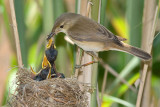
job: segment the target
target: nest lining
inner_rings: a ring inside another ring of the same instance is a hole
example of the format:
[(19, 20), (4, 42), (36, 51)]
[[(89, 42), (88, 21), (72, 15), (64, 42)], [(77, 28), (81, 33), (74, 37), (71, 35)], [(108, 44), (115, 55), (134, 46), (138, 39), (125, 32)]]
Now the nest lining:
[(16, 84), (18, 85), (15, 91), (15, 94), (11, 95), (10, 99), (9, 97), (8, 105), (12, 107), (65, 107), (87, 107), (88, 103), (88, 98), (85, 90), (82, 91), (79, 86), (80, 83), (75, 79), (73, 78), (67, 78), (63, 79), (59, 78), (54, 78), (41, 81), (36, 81), (31, 78), (31, 72), (24, 68), (22, 68), (18, 70), (16, 80), (17, 78)]

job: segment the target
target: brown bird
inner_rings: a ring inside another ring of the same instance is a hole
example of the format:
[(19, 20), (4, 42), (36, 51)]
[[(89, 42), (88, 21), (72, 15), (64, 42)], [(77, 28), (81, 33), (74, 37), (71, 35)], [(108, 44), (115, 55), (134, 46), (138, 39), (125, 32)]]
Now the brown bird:
[(54, 26), (51, 33), (48, 37), (47, 39), (49, 39), (54, 35), (59, 34), (57, 33), (62, 32), (66, 34), (69, 39), (70, 39), (77, 45), (84, 50), (91, 53), (103, 51), (114, 50), (126, 52), (133, 55), (138, 57), (146, 61), (146, 60), (150, 60), (151, 58), (150, 54), (140, 49), (127, 44), (122, 41), (125, 41), (127, 39), (115, 35), (102, 25), (98, 23), (93, 20), (79, 14), (71, 13), (65, 13), (60, 16), (60, 17), (56, 19)]

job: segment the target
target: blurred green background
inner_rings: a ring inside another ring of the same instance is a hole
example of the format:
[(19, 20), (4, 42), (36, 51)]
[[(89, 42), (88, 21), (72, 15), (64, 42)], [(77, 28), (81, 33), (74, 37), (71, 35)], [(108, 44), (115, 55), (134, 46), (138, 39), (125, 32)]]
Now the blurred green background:
[[(45, 47), (46, 37), (51, 31), (54, 24), (55, 19), (63, 13), (66, 12), (77, 12), (78, 4), (78, 0), (15, 0), (15, 9), (19, 35), (21, 48), (22, 58), (24, 66), (25, 67), (29, 68), (30, 64), (36, 72), (40, 69)], [(142, 29), (143, 19), (144, 0), (102, 0), (100, 19), (100, 23), (106, 27), (115, 34), (123, 37), (128, 39), (127, 43), (141, 48)], [(11, 16), (9, 5), (9, 0), (0, 0), (0, 65), (1, 69), (0, 74), (0, 104), (4, 106), (7, 102), (6, 100), (9, 92), (14, 90), (13, 83), (17, 69), (16, 49), (15, 44), (12, 27)], [(119, 73), (121, 73), (128, 82), (132, 84), (139, 78), (139, 73), (141, 69), (141, 63), (139, 59), (128, 54), (122, 52), (112, 51), (108, 51), (99, 53), (99, 56)], [(105, 92), (103, 99), (102, 107), (109, 107), (111, 106), (116, 107), (131, 106), (136, 104), (137, 93), (133, 92), (125, 85), (119, 82), (114, 76), (109, 73), (107, 77)], [(58, 52), (58, 57), (56, 61), (56, 66), (58, 71), (64, 73), (66, 77), (70, 77), (74, 74), (73, 70), (75, 61), (73, 56), (74, 56), (75, 47), (64, 40), (65, 34), (61, 33), (56, 36), (56, 45)], [(158, 21), (156, 29), (156, 37), (154, 40), (152, 52), (153, 57), (152, 66), (151, 91), (151, 94), (155, 104), (160, 106), (160, 46), (160, 17), (158, 17)], [(98, 78), (99, 90), (101, 91), (104, 73), (104, 69), (99, 64), (98, 71)], [(81, 2), (81, 8), (86, 5)], [(86, 1), (88, 0), (81, 0)]]

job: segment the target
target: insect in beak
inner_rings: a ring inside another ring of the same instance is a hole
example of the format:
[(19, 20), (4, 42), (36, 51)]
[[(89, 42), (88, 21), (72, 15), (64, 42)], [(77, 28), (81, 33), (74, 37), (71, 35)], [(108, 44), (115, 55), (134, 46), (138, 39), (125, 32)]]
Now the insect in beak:
[(56, 33), (52, 32), (48, 35), (47, 40), (48, 42), (52, 36), (53, 37), (55, 34)]

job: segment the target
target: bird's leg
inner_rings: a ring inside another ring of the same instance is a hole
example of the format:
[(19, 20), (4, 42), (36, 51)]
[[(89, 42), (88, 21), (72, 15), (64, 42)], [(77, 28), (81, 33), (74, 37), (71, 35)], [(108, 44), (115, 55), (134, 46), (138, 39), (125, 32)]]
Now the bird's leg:
[(92, 56), (92, 57), (97, 59), (98, 60), (99, 59), (95, 52), (91, 51), (85, 51), (86, 53)]
[(75, 68), (78, 69), (84, 66), (87, 66), (98, 62), (96, 61), (92, 61), (85, 64), (81, 65), (76, 65)]
[(102, 65), (104, 65), (105, 64), (103, 60), (102, 59), (98, 57), (96, 53), (92, 51), (86, 51), (86, 53), (90, 55), (94, 58), (96, 58), (94, 59)]
[[(82, 65), (76, 65), (76, 67), (74, 68), (78, 69), (84, 66), (87, 66), (91, 64), (97, 63), (99, 61), (94, 61), (96, 60), (92, 61)], [(90, 55), (94, 58), (98, 58), (98, 56), (96, 55), (97, 54), (91, 51), (86, 51), (86, 53)]]

